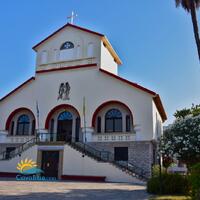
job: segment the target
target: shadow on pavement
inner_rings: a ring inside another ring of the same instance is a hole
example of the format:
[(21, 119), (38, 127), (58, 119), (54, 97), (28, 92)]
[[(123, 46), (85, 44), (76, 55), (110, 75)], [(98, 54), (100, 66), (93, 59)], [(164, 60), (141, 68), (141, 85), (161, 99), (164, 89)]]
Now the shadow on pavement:
[(51, 200), (63, 200), (67, 199), (74, 200), (123, 200), (127, 199), (132, 200), (148, 200), (148, 195), (145, 190), (125, 190), (95, 189), (83, 189), (85, 190), (78, 189), (74, 189), (72, 190), (68, 190), (54, 193), (48, 192), (41, 192), (37, 193), (35, 192), (17, 195), (1, 194), (1, 189), (0, 192), (0, 200)]

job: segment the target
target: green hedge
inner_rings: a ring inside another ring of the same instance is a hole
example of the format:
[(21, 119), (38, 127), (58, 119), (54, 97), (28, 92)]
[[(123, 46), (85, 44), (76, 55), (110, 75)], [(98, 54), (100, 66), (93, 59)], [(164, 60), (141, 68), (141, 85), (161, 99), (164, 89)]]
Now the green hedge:
[(193, 195), (191, 195), (194, 200), (200, 200), (200, 163), (199, 163), (195, 165), (191, 168), (191, 173), (189, 177), (189, 181), (191, 186), (192, 194)]
[[(160, 173), (160, 166), (158, 165), (154, 165), (152, 168), (152, 177), (158, 177)], [(161, 167), (161, 173), (164, 174), (168, 171), (163, 167)]]
[[(161, 185), (161, 194), (174, 194), (183, 195), (188, 194), (189, 190), (189, 183), (188, 179), (184, 176), (177, 174), (172, 174), (162, 173), (161, 177), (161, 181), (160, 183), (160, 178), (159, 176), (155, 176), (150, 179), (147, 184), (147, 190), (149, 193), (156, 194), (160, 194), (160, 185)], [(161, 182), (162, 184), (160, 184)]]

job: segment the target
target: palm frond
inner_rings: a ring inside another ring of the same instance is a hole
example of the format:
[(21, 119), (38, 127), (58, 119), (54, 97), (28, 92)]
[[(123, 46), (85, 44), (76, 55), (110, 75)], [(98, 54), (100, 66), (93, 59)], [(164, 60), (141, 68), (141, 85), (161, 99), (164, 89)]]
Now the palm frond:
[(200, 6), (200, 0), (195, 0), (195, 3), (197, 10)]
[(196, 9), (198, 9), (200, 6), (200, 0), (175, 0), (176, 6), (177, 7), (181, 6), (188, 12), (190, 12), (191, 8), (190, 5), (190, 1), (194, 1)]

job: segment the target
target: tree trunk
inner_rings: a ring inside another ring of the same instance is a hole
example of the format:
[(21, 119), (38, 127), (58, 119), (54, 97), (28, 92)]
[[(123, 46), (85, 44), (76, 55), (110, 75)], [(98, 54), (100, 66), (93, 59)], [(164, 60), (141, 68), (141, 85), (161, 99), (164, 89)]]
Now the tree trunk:
[(198, 26), (196, 14), (196, 9), (194, 0), (190, 0), (191, 17), (192, 18), (193, 28), (195, 39), (197, 47), (199, 59), (200, 61), (200, 41), (198, 29)]

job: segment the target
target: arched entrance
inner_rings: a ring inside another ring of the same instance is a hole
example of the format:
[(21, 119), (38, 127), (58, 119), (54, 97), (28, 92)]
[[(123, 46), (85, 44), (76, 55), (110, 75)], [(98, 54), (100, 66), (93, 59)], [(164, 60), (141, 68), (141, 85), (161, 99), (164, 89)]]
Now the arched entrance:
[(45, 125), (45, 128), (48, 129), (48, 133), (50, 133), (51, 139), (51, 141), (66, 141), (68, 142), (72, 140), (75, 141), (83, 140), (81, 138), (80, 120), (80, 116), (78, 112), (73, 106), (65, 104), (63, 104), (58, 106), (57, 106), (50, 111), (47, 117)]
[(72, 116), (71, 112), (67, 111), (65, 111), (61, 112), (58, 116), (57, 121), (57, 141), (71, 141), (72, 137), (72, 132), (73, 118), (73, 114)]

